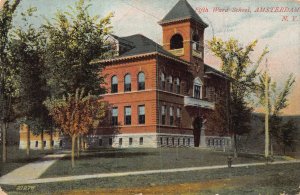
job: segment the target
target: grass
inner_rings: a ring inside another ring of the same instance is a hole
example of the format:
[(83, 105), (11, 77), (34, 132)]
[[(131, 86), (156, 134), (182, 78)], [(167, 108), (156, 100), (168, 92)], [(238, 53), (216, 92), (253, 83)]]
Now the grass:
[(7, 149), (7, 161), (6, 163), (2, 163), (2, 147), (0, 147), (1, 152), (0, 153), (0, 159), (1, 157), (0, 164), (0, 176), (4, 175), (14, 170), (31, 162), (33, 162), (48, 154), (54, 153), (52, 152), (54, 151), (46, 150), (43, 151), (39, 150), (32, 150), (30, 151), (30, 155), (31, 156), (27, 157), (26, 152), (26, 150), (21, 150), (17, 147), (19, 146), (8, 146)]
[(10, 194), (70, 194), (74, 195), (79, 194), (136, 194), (140, 193), (145, 194), (220, 194), (224, 195), (245, 194), (279, 194), (284, 191), (290, 194), (295, 194), (299, 193), (300, 176), (300, 164), (286, 164), (284, 165), (270, 165), (264, 166), (236, 168), (215, 170), (211, 170), (162, 174), (157, 174), (108, 178), (80, 180), (81, 181), (60, 182), (43, 184), (29, 185), (32, 190), (28, 191), (24, 190), (20, 190), (20, 186), (1, 186), (4, 190)]
[[(72, 169), (71, 166), (70, 157), (66, 156), (58, 161), (53, 165), (41, 176), (42, 178), (75, 175), (79, 175), (101, 173), (121, 172), (146, 170), (169, 169), (173, 168), (196, 167), (200, 166), (223, 165), (227, 164), (228, 153), (220, 152), (215, 152), (208, 150), (203, 150), (191, 148), (161, 148), (157, 149), (122, 149), (95, 151), (84, 152), (75, 162), (76, 163), (76, 167)], [(243, 155), (240, 157), (233, 160), (233, 164), (265, 161), (263, 157), (250, 155)]]

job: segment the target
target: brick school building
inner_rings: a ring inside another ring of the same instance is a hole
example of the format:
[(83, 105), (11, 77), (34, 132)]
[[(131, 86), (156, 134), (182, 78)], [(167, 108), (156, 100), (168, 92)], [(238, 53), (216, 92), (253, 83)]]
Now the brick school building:
[[(105, 67), (101, 74), (106, 75), (106, 85), (107, 93), (102, 95), (102, 100), (109, 103), (110, 109), (103, 125), (91, 134), (86, 136), (85, 140), (87, 147), (95, 148), (100, 147), (186, 147), (230, 147), (231, 141), (230, 136), (221, 136), (205, 129), (208, 114), (214, 109), (217, 98), (224, 98), (227, 102), (230, 89), (230, 79), (219, 71), (204, 63), (204, 32), (208, 25), (203, 21), (186, 0), (179, 0), (177, 4), (171, 9), (163, 19), (158, 22), (162, 29), (162, 45), (157, 43), (141, 34), (136, 34), (125, 37), (114, 35), (108, 37), (115, 52), (110, 59), (93, 62)], [(62, 143), (64, 137), (60, 136), (50, 143), (59, 147), (69, 145)], [(40, 136), (36, 136), (36, 141), (32, 140), (31, 148), (39, 147)]]

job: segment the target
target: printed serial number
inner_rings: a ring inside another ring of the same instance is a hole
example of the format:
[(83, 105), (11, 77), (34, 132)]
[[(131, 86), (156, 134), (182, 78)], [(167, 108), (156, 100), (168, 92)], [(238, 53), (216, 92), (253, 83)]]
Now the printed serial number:
[(33, 191), (36, 187), (37, 186), (32, 186), (26, 185), (22, 186), (24, 185), (20, 185), (16, 187), (16, 190), (19, 191)]

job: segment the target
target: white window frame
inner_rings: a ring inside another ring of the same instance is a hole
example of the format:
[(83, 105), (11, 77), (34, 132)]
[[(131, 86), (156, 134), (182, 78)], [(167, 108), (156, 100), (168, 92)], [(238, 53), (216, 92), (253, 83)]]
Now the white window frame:
[(202, 93), (203, 83), (199, 77), (196, 77), (193, 82), (193, 97), (195, 97), (195, 86), (199, 86), (200, 88), (200, 99), (204, 98), (202, 97)]

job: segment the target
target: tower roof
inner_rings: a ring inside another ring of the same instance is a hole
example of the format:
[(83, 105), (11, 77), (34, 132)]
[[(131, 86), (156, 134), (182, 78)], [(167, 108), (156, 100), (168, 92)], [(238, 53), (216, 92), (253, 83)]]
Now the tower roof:
[(172, 22), (174, 22), (186, 19), (192, 19), (200, 23), (204, 26), (207, 27), (208, 25), (204, 22), (202, 20), (199, 16), (191, 6), (186, 0), (179, 0), (177, 3), (167, 14), (159, 23), (160, 24), (164, 24)]

